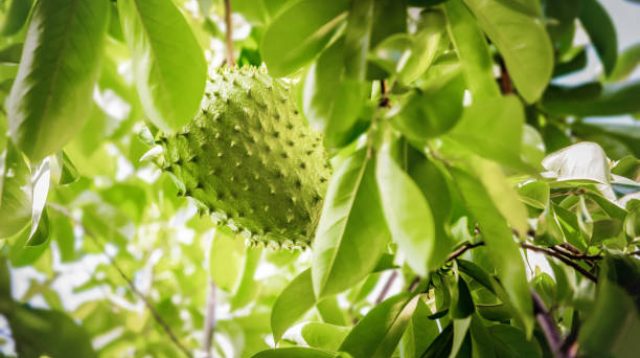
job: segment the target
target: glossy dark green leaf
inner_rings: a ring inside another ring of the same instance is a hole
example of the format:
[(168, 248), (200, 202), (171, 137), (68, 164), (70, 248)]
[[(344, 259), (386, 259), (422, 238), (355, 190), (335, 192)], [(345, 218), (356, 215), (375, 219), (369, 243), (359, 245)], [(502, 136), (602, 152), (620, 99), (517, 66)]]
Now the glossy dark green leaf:
[(468, 209), (478, 221), (482, 235), (488, 248), (488, 254), (508, 295), (510, 303), (516, 311), (520, 320), (525, 326), (528, 333), (533, 328), (532, 305), (524, 267), (518, 246), (513, 239), (513, 235), (505, 220), (493, 203), (489, 195), (479, 182), (467, 173), (459, 170), (453, 170), (452, 174)]
[(539, 99), (551, 78), (554, 64), (554, 57), (552, 45), (543, 23), (539, 17), (525, 11), (519, 7), (513, 6), (506, 1), (482, 0), (464, 0), (466, 4), (475, 16), (479, 25), (498, 49), (504, 60), (510, 76), (519, 92), (528, 103), (533, 103)]
[(640, 334), (640, 295), (637, 290), (637, 283), (640, 279), (640, 266), (637, 261), (629, 258), (613, 257), (606, 257), (600, 276), (596, 296), (596, 300), (593, 310), (586, 319), (580, 332), (579, 341), (586, 354), (596, 356), (604, 356), (631, 357), (635, 355), (640, 347), (640, 342), (637, 338)]
[(1, 31), (2, 35), (9, 36), (14, 34), (24, 27), (23, 26), (26, 22), (34, 0), (12, 0), (8, 10), (6, 13), (5, 21), (2, 27)]
[(394, 351), (415, 310), (419, 298), (407, 293), (403, 293), (390, 298), (373, 308), (353, 329), (345, 339), (339, 350), (348, 353), (355, 358), (360, 358), (389, 357)]
[(79, 130), (89, 114), (93, 90), (97, 78), (109, 11), (107, 0), (86, 1), (78, 0), (59, 0), (55, 1), (41, 1), (36, 4), (27, 33), (17, 76), (7, 102), (7, 109), (10, 132), (14, 142), (31, 160), (36, 162), (61, 149)]
[(602, 91), (595, 90), (585, 91), (585, 87), (563, 87), (555, 86), (551, 87), (546, 91), (542, 102), (545, 110), (556, 115), (597, 116), (606, 116), (621, 115), (631, 113), (635, 113), (640, 111), (640, 103), (636, 100), (640, 94), (640, 80), (626, 84), (616, 85), (609, 85), (603, 88)]
[(423, 358), (435, 358), (448, 356), (451, 352), (453, 341), (453, 327), (450, 323), (450, 325), (446, 326), (438, 336), (429, 346), (425, 352), (420, 356)]
[(12, 337), (16, 344), (16, 351), (20, 357), (38, 357), (45, 355), (54, 358), (68, 357), (73, 358), (98, 357), (92, 346), (90, 337), (84, 329), (76, 323), (68, 316), (60, 312), (15, 305), (15, 309), (6, 316), (12, 331)]
[(341, 166), (335, 171), (330, 181), (321, 217), (313, 245), (312, 272), (313, 285), (316, 296), (321, 297), (341, 292), (363, 279), (374, 269), (386, 246), (389, 236), (381, 206), (375, 178), (375, 164), (368, 157), (366, 150), (359, 150), (343, 162)]
[(588, 34), (603, 65), (607, 75), (610, 75), (616, 66), (617, 56), (617, 37), (614, 25), (605, 8), (596, 0), (582, 0), (581, 3), (580, 21)]
[(317, 61), (312, 64), (305, 79), (303, 97), (303, 111), (313, 126), (323, 131), (325, 144), (332, 148), (343, 146), (356, 138), (359, 133), (353, 133), (365, 99), (368, 94), (368, 86), (363, 82), (345, 77), (344, 58), (344, 41), (338, 41), (323, 51)]
[(146, 115), (156, 126), (165, 131), (177, 130), (189, 123), (199, 108), (204, 91), (207, 75), (207, 66), (203, 52), (186, 20), (172, 1), (134, 0), (118, 1), (118, 10), (125, 39), (131, 52), (137, 90)]
[(295, 3), (279, 13), (267, 28), (264, 34), (261, 45), (261, 54), (271, 74), (275, 76), (285, 76), (299, 69), (318, 55), (327, 44), (335, 31), (345, 20), (349, 4), (347, 0), (329, 1), (302, 0)]
[(467, 317), (474, 313), (475, 309), (474, 303), (468, 286), (466, 282), (462, 278), (458, 278), (454, 284), (457, 287), (453, 291), (451, 308), (450, 312), (453, 319), (462, 319)]
[(475, 100), (480, 101), (484, 99), (499, 96), (500, 92), (493, 75), (493, 62), (490, 56), (488, 46), (484, 36), (478, 26), (475, 20), (461, 0), (451, 0), (446, 2), (445, 7), (448, 20), (448, 30), (458, 53), (464, 73), (472, 95)]
[(311, 270), (307, 269), (295, 278), (284, 290), (279, 296), (273, 306), (271, 317), (271, 325), (275, 341), (278, 342), (287, 329), (295, 323), (308, 311), (315, 305), (315, 297), (313, 293), (313, 288), (311, 278)]
[(436, 268), (432, 261), (436, 246), (435, 227), (432, 213), (428, 203), (423, 197), (419, 187), (415, 184), (411, 178), (396, 162), (391, 153), (391, 143), (386, 143), (378, 154), (376, 166), (376, 176), (383, 210), (392, 238), (397, 244), (400, 251), (413, 271), (424, 278), (429, 271)]

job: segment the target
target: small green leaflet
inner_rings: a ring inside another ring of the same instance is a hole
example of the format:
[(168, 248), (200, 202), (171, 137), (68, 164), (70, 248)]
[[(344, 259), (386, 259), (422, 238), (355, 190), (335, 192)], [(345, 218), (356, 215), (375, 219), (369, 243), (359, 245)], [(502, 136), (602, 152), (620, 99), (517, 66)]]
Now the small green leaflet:
[(313, 289), (311, 279), (311, 272), (308, 268), (295, 278), (284, 290), (278, 297), (272, 308), (271, 319), (271, 325), (275, 342), (278, 342), (289, 327), (295, 323), (308, 311), (315, 305), (315, 297), (313, 293)]

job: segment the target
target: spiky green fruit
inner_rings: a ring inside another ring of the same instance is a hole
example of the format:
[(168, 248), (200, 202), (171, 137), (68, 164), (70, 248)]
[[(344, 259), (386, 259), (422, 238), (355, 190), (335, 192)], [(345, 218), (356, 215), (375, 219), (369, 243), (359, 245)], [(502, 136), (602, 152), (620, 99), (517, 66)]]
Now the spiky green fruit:
[(200, 112), (184, 130), (174, 135), (158, 135), (157, 142), (163, 147), (162, 168), (172, 174), (184, 191), (185, 195), (194, 198), (206, 208), (215, 220), (243, 234), (254, 242), (290, 247), (308, 246), (318, 221), (329, 172), (329, 167), (320, 136), (309, 127), (296, 108), (288, 84), (281, 80), (273, 79), (262, 70), (246, 67), (239, 69), (220, 69), (210, 78)]

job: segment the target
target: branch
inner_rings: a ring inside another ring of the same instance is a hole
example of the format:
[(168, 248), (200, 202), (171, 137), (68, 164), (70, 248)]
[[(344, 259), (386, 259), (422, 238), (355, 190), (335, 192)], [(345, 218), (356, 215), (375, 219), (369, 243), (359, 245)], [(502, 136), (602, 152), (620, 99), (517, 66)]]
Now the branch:
[(597, 284), (597, 277), (582, 267), (578, 264), (572, 261), (568, 258), (557, 252), (547, 248), (535, 246), (527, 243), (521, 243), (521, 247), (535, 252), (539, 252), (552, 257), (556, 258), (577, 271), (587, 278)]
[(230, 0), (224, 0), (224, 5), (225, 11), (224, 13), (225, 17), (226, 35), (225, 33), (226, 45), (226, 61), (228, 66), (231, 67), (235, 66), (234, 52), (233, 45), (233, 32), (232, 15), (232, 11), (231, 7)]
[(561, 336), (555, 324), (555, 322), (546, 308), (543, 301), (535, 291), (531, 293), (534, 308), (534, 312), (537, 321), (544, 335), (554, 357), (566, 357), (562, 350), (562, 341)]
[(462, 255), (467, 251), (474, 248), (482, 246), (484, 246), (485, 242), (480, 241), (476, 243), (465, 243), (457, 249), (450, 254), (447, 259), (447, 262), (452, 261), (456, 259)]
[(379, 104), (379, 107), (389, 107), (389, 100), (387, 87), (386, 82), (383, 78), (383, 80), (380, 80), (380, 92), (381, 96)]
[(69, 212), (66, 208), (54, 203), (48, 203), (47, 205), (51, 208), (70, 219), (76, 226), (80, 227), (87, 236), (99, 247), (110, 263), (129, 287), (131, 292), (141, 300), (150, 312), (153, 318), (161, 327), (178, 349), (184, 353), (188, 357), (192, 356), (190, 352), (180, 341), (167, 323), (155, 308), (152, 303), (135, 285), (131, 279), (127, 276), (119, 265), (111, 255), (107, 254), (103, 244), (98, 239), (99, 236), (86, 227)]
[(203, 349), (205, 353), (205, 358), (211, 358), (211, 351), (216, 323), (215, 309), (216, 305), (216, 286), (214, 282), (210, 280), (209, 285), (209, 291), (207, 299), (206, 308), (205, 320), (204, 327), (204, 340)]
[(380, 293), (376, 299), (375, 302), (376, 305), (382, 302), (387, 295), (393, 283), (397, 277), (398, 273), (398, 272), (394, 270), (388, 278)]

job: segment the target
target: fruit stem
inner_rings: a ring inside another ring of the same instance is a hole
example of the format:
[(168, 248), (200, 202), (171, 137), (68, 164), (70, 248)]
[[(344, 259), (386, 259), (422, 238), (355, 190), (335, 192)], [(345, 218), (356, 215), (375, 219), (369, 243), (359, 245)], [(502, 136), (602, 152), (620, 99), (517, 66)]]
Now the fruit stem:
[(226, 61), (228, 66), (231, 67), (235, 66), (233, 43), (232, 11), (231, 7), (230, 0), (224, 0), (225, 13), (226, 41)]

